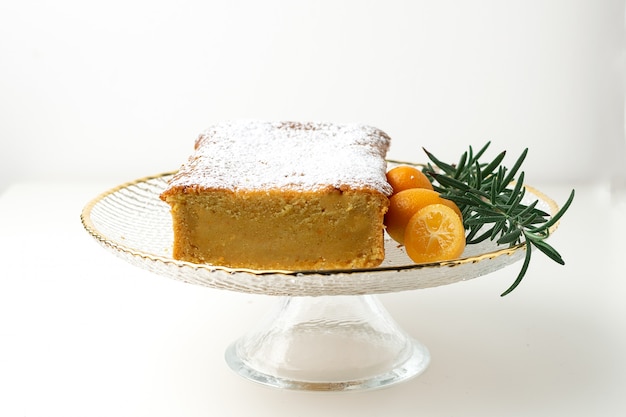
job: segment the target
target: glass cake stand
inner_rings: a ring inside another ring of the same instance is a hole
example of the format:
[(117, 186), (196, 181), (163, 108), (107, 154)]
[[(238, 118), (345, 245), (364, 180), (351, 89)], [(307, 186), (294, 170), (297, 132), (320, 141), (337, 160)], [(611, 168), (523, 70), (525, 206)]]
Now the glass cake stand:
[[(427, 348), (408, 335), (400, 328), (378, 300), (376, 294), (421, 289), (450, 284), (482, 276), (502, 268), (524, 258), (525, 245), (499, 246), (490, 241), (468, 246), (461, 258), (450, 261), (416, 265), (407, 256), (402, 247), (385, 235), (386, 258), (380, 267), (354, 270), (296, 271), (261, 271), (184, 262), (173, 259), (171, 253), (173, 238), (169, 206), (158, 198), (173, 173), (164, 173), (126, 183), (101, 194), (87, 204), (81, 214), (82, 225), (102, 246), (130, 263), (158, 274), (185, 282), (213, 288), (248, 293), (278, 296), (277, 307), (267, 318), (229, 346), (225, 354), (227, 364), (239, 375), (262, 384), (280, 388), (320, 391), (343, 391), (382, 388), (421, 374), (427, 367), (431, 358)], [(558, 211), (557, 205), (545, 195), (527, 185), (526, 197), (529, 201), (539, 200), (538, 208), (553, 214)]]

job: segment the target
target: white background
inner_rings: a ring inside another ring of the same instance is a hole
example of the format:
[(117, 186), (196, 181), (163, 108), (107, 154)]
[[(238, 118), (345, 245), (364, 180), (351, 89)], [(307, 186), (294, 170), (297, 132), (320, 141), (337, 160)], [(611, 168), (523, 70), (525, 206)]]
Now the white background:
[(507, 149), (513, 159), (526, 146), (531, 150), (526, 166), (529, 182), (548, 179), (568, 181), (609, 176), (623, 161), (624, 2), (615, 0), (425, 1), (281, 1), (115, 0), (104, 2), (69, 0), (0, 1), (0, 190), (15, 181), (37, 179), (105, 179), (113, 183), (177, 168), (189, 153), (195, 136), (212, 122), (241, 118), (369, 123), (387, 131), (394, 141), (389, 157), (424, 161), (422, 146), (452, 161), (470, 144), (477, 148), (491, 139), (494, 152)]

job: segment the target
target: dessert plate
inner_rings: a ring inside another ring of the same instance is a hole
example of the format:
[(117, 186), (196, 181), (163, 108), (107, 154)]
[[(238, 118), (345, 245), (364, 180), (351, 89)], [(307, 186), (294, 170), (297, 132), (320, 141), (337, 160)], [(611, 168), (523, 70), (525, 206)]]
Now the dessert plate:
[[(296, 271), (260, 271), (190, 263), (173, 259), (171, 253), (173, 239), (170, 209), (159, 197), (173, 173), (165, 173), (128, 182), (103, 193), (92, 200), (83, 209), (81, 219), (86, 231), (105, 248), (134, 265), (177, 280), (212, 288), (248, 293), (280, 296), (277, 308), (263, 321), (227, 348), (225, 358), (228, 365), (242, 377), (271, 387), (318, 391), (349, 391), (384, 387), (406, 380), (422, 373), (430, 363), (430, 354), (427, 348), (400, 329), (374, 294), (413, 290), (450, 284), (478, 277), (495, 271), (524, 258), (525, 245), (501, 246), (491, 241), (469, 246), (458, 260), (415, 265), (408, 257), (402, 247), (385, 235), (386, 258), (380, 267), (354, 270)], [(527, 203), (538, 200), (537, 207), (553, 215), (559, 210), (555, 202), (534, 188), (526, 186)]]
[[(385, 244), (386, 258), (380, 266), (374, 268), (343, 270), (287, 271), (236, 269), (212, 265), (191, 263), (172, 259), (171, 249), (173, 241), (172, 222), (168, 205), (158, 198), (173, 173), (165, 173), (128, 182), (101, 194), (88, 203), (82, 211), (81, 219), (85, 228), (102, 246), (131, 263), (161, 275), (187, 282), (214, 288), (257, 294), (291, 296), (351, 295), (374, 294), (420, 289), (455, 283), (488, 274), (523, 258), (526, 245), (498, 245), (492, 241), (486, 241), (476, 245), (468, 245), (462, 256), (455, 260), (423, 264), (416, 264), (410, 260), (403, 248), (385, 234)], [(552, 214), (559, 210), (555, 202), (534, 188), (527, 186), (526, 199), (530, 201), (539, 200), (538, 208)]]

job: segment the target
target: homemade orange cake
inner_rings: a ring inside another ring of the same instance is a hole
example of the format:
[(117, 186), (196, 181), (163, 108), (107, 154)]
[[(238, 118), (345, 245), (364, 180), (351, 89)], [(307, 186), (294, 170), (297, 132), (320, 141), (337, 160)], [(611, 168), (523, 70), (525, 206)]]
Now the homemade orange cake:
[(368, 125), (351, 124), (240, 121), (219, 123), (204, 131), (196, 140), (194, 152), (170, 181), (160, 198), (170, 205), (174, 232), (173, 257), (180, 260), (251, 269), (296, 270), (362, 268), (379, 265), (384, 258), (383, 221), (392, 189), (385, 178), (386, 165), (385, 157), (390, 141), (389, 135)]

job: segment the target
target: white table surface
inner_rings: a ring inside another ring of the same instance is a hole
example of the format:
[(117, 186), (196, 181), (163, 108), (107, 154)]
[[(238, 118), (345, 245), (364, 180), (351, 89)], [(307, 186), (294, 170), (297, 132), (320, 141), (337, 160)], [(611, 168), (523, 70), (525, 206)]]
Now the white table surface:
[[(626, 416), (626, 219), (626, 204), (612, 201), (606, 185), (575, 185), (578, 197), (551, 240), (567, 262), (562, 267), (537, 254), (522, 285), (506, 298), (498, 296), (514, 279), (520, 263), (475, 280), (438, 288), (378, 296), (400, 325), (429, 348), (433, 360), (424, 375), (383, 390), (354, 393), (317, 393), (277, 390), (244, 380), (232, 372), (224, 362), (224, 349), (274, 306), (276, 298), (215, 290), (175, 281), (139, 269), (105, 251), (83, 230), (79, 216), (84, 203), (115, 184), (26, 183), (13, 185), (0, 195), (0, 322), (0, 416), (366, 416)], [(562, 204), (573, 186), (533, 184)]]

